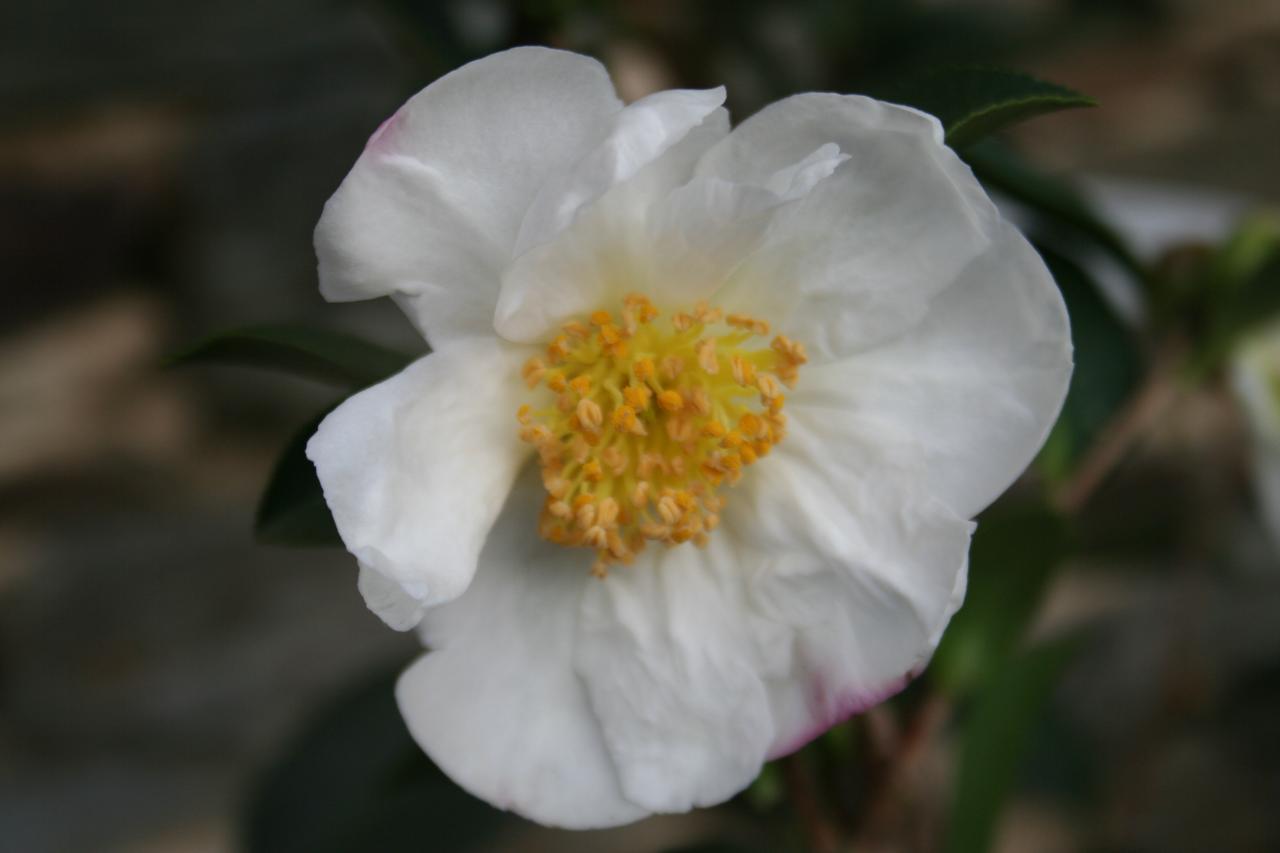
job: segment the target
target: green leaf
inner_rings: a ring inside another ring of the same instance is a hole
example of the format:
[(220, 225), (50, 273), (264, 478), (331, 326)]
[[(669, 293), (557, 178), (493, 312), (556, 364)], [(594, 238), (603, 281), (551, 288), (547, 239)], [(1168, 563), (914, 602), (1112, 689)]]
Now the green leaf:
[(255, 521), (255, 535), (258, 541), (268, 544), (294, 546), (341, 546), (342, 542), (327, 505), (313, 464), (305, 455), (305, 447), (321, 421), (334, 407), (330, 407), (309, 421), (292, 437), (276, 463), (258, 506)]
[(947, 143), (957, 149), (966, 147), (1006, 127), (1043, 114), (1067, 109), (1096, 106), (1095, 100), (1063, 86), (1043, 81), (1021, 72), (989, 67), (962, 66), (931, 69), (884, 92), (886, 99), (918, 108), (937, 116), (945, 129)]
[(400, 666), (337, 698), (294, 740), (254, 786), (241, 829), (243, 848), (250, 853), (339, 853), (362, 850), (396, 853), (427, 850), (469, 851), (490, 849), (495, 835), (523, 822), (478, 800), (461, 790), (427, 759), (408, 734), (395, 703), (394, 685)]
[(1241, 223), (1226, 242), (1213, 253), (1203, 277), (1204, 311), (1209, 317), (1196, 354), (1193, 371), (1200, 375), (1221, 366), (1244, 337), (1275, 319), (1280, 313), (1280, 220), (1273, 214), (1257, 214)]
[(1050, 576), (1066, 550), (1066, 534), (1063, 520), (1045, 506), (1002, 508), (997, 506), (981, 517), (970, 551), (969, 583), (964, 604), (952, 620), (930, 666), (930, 672), (950, 693), (959, 694), (975, 689), (999, 672), (1014, 652), (1038, 606)]
[(252, 327), (215, 334), (169, 360), (171, 364), (214, 363), (261, 367), (289, 372), (331, 383), (353, 387), (363, 387), (377, 382), (399, 371), (413, 360), (413, 356), (337, 331), (284, 325)]
[(1039, 465), (1051, 481), (1060, 482), (1065, 479), (1111, 417), (1128, 399), (1138, 385), (1144, 369), (1142, 354), (1133, 333), (1115, 314), (1102, 297), (1098, 286), (1083, 269), (1068, 259), (1044, 247), (1038, 247), (1061, 291), (1071, 320), (1075, 366), (1063, 409), (1040, 455)]
[(1078, 647), (1078, 640), (1073, 636), (1036, 647), (1004, 668), (977, 696), (964, 723), (960, 738), (960, 752), (945, 848), (949, 853), (987, 853), (991, 847), (1002, 806), (1017, 780), (1018, 771), (1046, 704), (1063, 671)]
[(963, 157), (983, 184), (1024, 205), (1045, 222), (1069, 235), (1091, 243), (1106, 253), (1141, 282), (1146, 282), (1148, 271), (1129, 246), (1126, 240), (1100, 216), (1070, 182), (1034, 168), (1007, 147), (988, 141), (964, 150)]

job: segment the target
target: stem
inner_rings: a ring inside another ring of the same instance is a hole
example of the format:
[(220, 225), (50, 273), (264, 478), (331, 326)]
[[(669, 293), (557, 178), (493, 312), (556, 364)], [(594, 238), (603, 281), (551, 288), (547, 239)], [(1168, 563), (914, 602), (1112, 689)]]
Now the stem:
[(913, 782), (917, 781), (923, 761), (934, 747), (951, 715), (951, 703), (947, 697), (935, 692), (926, 697), (900, 732), (888, 761), (872, 779), (872, 789), (855, 838), (855, 849), (883, 850), (890, 839), (895, 837), (919, 793), (913, 790)]
[(826, 816), (811, 777), (799, 754), (793, 754), (780, 762), (789, 796), (807, 840), (809, 848), (815, 853), (838, 853), (840, 846), (840, 834), (837, 828)]
[(1167, 413), (1179, 396), (1181, 385), (1175, 368), (1181, 361), (1179, 350), (1169, 350), (1159, 359), (1142, 388), (1106, 426), (1073, 474), (1054, 495), (1053, 502), (1060, 511), (1070, 516), (1078, 513), (1141, 437)]

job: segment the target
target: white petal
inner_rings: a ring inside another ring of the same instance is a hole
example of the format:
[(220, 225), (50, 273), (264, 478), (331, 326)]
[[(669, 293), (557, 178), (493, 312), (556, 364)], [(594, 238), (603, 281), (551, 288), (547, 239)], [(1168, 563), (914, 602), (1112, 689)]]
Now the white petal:
[[(505, 273), (494, 322), (499, 333), (511, 340), (530, 343), (544, 340), (568, 318), (602, 308), (612, 308), (628, 291), (650, 292), (654, 262), (658, 254), (650, 231), (655, 212), (672, 190), (688, 181), (698, 158), (728, 132), (727, 112), (715, 108), (696, 127), (667, 127), (666, 146), (646, 166), (579, 210), (572, 223), (550, 240), (521, 255)], [(692, 116), (686, 112), (677, 114), (684, 121)]]
[(863, 477), (860, 471), (874, 469), (874, 447), (841, 443), (839, 434), (793, 416), (788, 436), (770, 456), (751, 468), (728, 498), (723, 534), (740, 540), (742, 553), (778, 555), (767, 571), (750, 572), (751, 607), (760, 617), (783, 627), (790, 638), (785, 675), (768, 681), (776, 729), (769, 756), (789, 753), (826, 729), (897, 692), (924, 667), (963, 596), (971, 523), (904, 480)]
[(442, 77), (416, 95), (379, 129), (325, 210), (316, 230), (321, 291), (328, 300), (345, 301), (394, 294), (435, 347), (452, 339), (490, 332), (501, 272), (511, 258), (523, 216), (544, 182), (582, 157), (599, 137), (601, 127), (621, 108), (604, 67), (585, 56), (526, 46), (480, 59)]
[(995, 209), (964, 163), (945, 145), (936, 120), (915, 111), (857, 96), (806, 94), (779, 101), (746, 121), (700, 161), (697, 174), (774, 189), (795, 183), (798, 193), (812, 187), (800, 200), (777, 211), (761, 248), (739, 268), (735, 282), (716, 297), (722, 304), (767, 317), (776, 327), (799, 330), (816, 361), (864, 350), (891, 339), (920, 320), (931, 297), (953, 282), (960, 272), (988, 246), (999, 223)]
[(371, 608), (397, 629), (410, 627), (420, 609), (454, 598), (466, 589), (476, 568), (477, 555), (528, 450), (517, 440), (514, 414), (520, 402), (519, 363), (528, 353), (490, 338), (456, 342), (417, 361), (397, 375), (351, 397), (326, 417), (307, 446), (344, 545), (362, 564), (360, 588)]
[(410, 594), (401, 584), (373, 568), (360, 563), (357, 584), (357, 588), (369, 609), (393, 629), (399, 631), (409, 630), (418, 625), (426, 608), (424, 601)]
[(576, 660), (628, 798), (655, 812), (676, 812), (721, 802), (745, 787), (758, 773), (774, 734), (762, 664), (747, 607), (744, 577), (750, 566), (741, 565), (729, 539), (714, 536), (705, 551), (686, 545), (667, 550), (652, 547), (632, 566), (615, 568), (604, 582), (588, 586), (584, 600)]
[(924, 321), (892, 343), (838, 362), (807, 366), (787, 403), (792, 419), (818, 421), (833, 443), (866, 447), (872, 453), (871, 470), (848, 467), (845, 476), (880, 479), (897, 476), (920, 477), (926, 491), (948, 503), (962, 517), (973, 517), (1009, 486), (1038, 452), (1061, 407), (1071, 375), (1070, 329), (1060, 294), (1038, 254), (1012, 226), (1004, 223), (990, 249), (968, 266), (955, 283), (930, 302)]
[(615, 186), (629, 179), (682, 139), (720, 107), (726, 97), (724, 86), (709, 90), (677, 90), (661, 91), (630, 104), (614, 116), (604, 140), (571, 168), (549, 180), (542, 188), (524, 218), (516, 248), (517, 255), (554, 237), (568, 226), (577, 212)]
[(542, 541), (536, 534), (536, 518), (544, 494), (536, 476), (522, 477), (482, 554), (480, 569), (470, 589), (460, 599), (429, 612), (424, 622), (424, 640), (432, 649), (402, 676), (396, 692), (401, 710), (416, 741), (450, 777), (477, 797), (541, 823), (577, 829), (617, 825), (643, 817), (646, 811), (624, 799), (597, 724), (571, 663), (578, 607), (584, 586), (597, 584), (587, 571), (591, 556)]

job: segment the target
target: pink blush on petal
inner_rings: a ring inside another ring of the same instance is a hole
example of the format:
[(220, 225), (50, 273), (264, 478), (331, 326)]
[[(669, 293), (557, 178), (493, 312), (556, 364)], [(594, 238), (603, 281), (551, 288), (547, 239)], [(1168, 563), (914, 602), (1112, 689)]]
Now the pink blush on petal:
[(880, 688), (869, 690), (856, 690), (832, 695), (824, 679), (816, 678), (812, 683), (810, 707), (815, 711), (811, 725), (772, 749), (766, 758), (771, 761), (797, 751), (833, 727), (891, 698), (899, 693), (919, 675), (920, 670), (914, 670), (892, 681)]
[(365, 150), (379, 151), (387, 147), (389, 133), (398, 125), (402, 118), (402, 110), (398, 110), (382, 122), (368, 139), (365, 146)]

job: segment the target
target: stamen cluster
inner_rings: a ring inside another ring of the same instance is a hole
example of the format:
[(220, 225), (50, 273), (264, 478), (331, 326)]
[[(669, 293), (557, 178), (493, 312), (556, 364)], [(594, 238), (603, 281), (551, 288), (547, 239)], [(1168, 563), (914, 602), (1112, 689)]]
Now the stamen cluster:
[(590, 547), (597, 553), (591, 573), (604, 578), (611, 563), (629, 564), (650, 540), (669, 546), (691, 541), (701, 547), (719, 523), (723, 500), (716, 493), (720, 485), (737, 483), (743, 469), (766, 455), (786, 434), (783, 387), (793, 385), (806, 358), (804, 346), (780, 334), (767, 344), (770, 329), (767, 322), (742, 314), (728, 314), (703, 302), (660, 322), (660, 311), (643, 295), (628, 295), (618, 315), (602, 310), (564, 325), (543, 355), (527, 360), (522, 371), (528, 387), (549, 391), (546, 406), (523, 405), (518, 412), (521, 439), (537, 448), (547, 495), (538, 528), (544, 538), (567, 546)]

